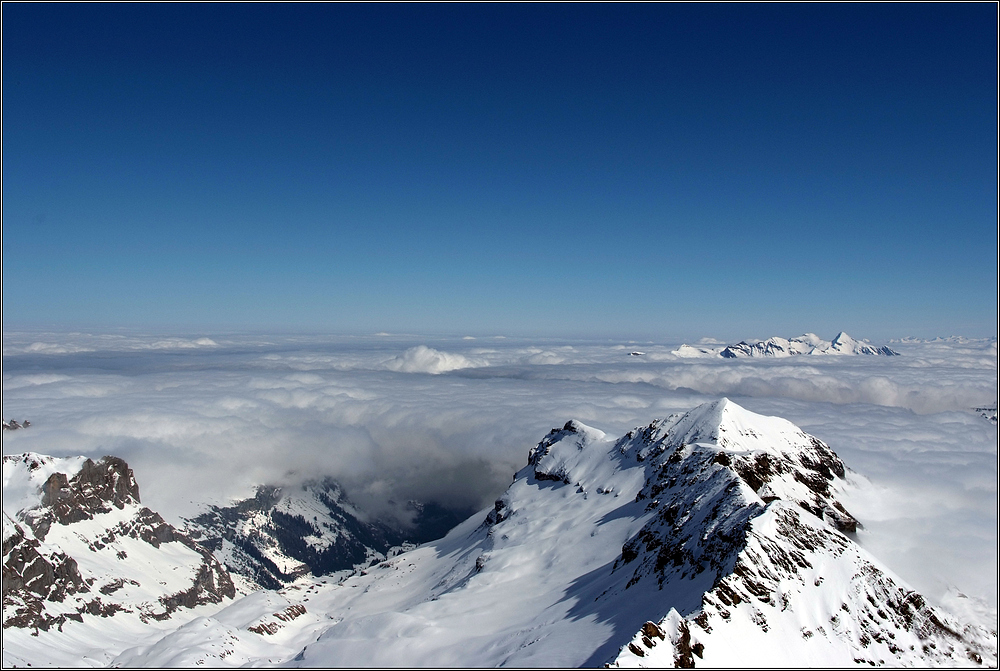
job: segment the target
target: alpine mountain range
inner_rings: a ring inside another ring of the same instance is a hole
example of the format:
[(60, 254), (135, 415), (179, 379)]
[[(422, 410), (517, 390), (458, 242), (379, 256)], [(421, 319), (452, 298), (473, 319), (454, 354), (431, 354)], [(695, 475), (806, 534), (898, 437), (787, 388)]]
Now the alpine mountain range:
[(178, 529), (141, 503), (133, 471), (120, 459), (55, 458), (33, 453), (4, 456), (3, 665), (112, 666), (574, 666), (996, 666), (997, 631), (933, 606), (858, 543), (860, 525), (842, 500), (856, 478), (831, 447), (782, 418), (756, 415), (724, 397), (613, 437), (573, 419), (541, 438), (496, 504), (461, 521), (412, 501), (415, 524), (406, 530), (369, 518), (355, 508), (337, 483), (327, 478), (284, 489), (261, 485), (252, 498), (211, 506)]

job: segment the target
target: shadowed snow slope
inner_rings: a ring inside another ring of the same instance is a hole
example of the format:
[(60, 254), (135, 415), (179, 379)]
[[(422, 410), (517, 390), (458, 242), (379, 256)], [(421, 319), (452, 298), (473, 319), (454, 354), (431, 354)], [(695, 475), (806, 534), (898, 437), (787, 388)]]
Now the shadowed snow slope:
[[(254, 665), (403, 667), (416, 666), (638, 666), (963, 665), (996, 664), (996, 632), (958, 619), (930, 605), (852, 539), (858, 523), (842, 502), (849, 474), (840, 458), (823, 442), (782, 419), (757, 415), (725, 399), (632, 430), (617, 440), (574, 420), (550, 432), (529, 452), (528, 462), (493, 506), (455, 528), (448, 536), (341, 579), (306, 577), (278, 592), (257, 592), (135, 648), (117, 647), (103, 662), (131, 666), (193, 665), (222, 666)], [(40, 662), (54, 631), (34, 640), (21, 630), (5, 647)]]

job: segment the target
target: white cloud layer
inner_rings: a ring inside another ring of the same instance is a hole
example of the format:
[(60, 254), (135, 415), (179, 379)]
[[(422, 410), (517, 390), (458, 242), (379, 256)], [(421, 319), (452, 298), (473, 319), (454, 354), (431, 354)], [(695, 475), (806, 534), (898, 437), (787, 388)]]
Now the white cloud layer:
[[(607, 343), (505, 339), (432, 339), (388, 334), (364, 337), (276, 336), (164, 336), (10, 333), (4, 335), (3, 417), (33, 421), (30, 430), (3, 433), (4, 454), (33, 450), (59, 456), (117, 454), (135, 468), (144, 501), (174, 520), (194, 512), (193, 502), (246, 494), (256, 482), (284, 483), (328, 474), (342, 481), (356, 502), (374, 512), (390, 514), (410, 497), (470, 508), (490, 505), (524, 461), (528, 450), (551, 428), (573, 417), (614, 435), (724, 394), (754, 412), (783, 416), (829, 443), (861, 477), (851, 508), (866, 526), (860, 540), (917, 588), (938, 599), (950, 585), (997, 605), (997, 428), (971, 410), (997, 400), (996, 341), (893, 342), (901, 357), (840, 357), (821, 360), (688, 361), (670, 354), (680, 343)], [(638, 348), (645, 356), (627, 356)]]

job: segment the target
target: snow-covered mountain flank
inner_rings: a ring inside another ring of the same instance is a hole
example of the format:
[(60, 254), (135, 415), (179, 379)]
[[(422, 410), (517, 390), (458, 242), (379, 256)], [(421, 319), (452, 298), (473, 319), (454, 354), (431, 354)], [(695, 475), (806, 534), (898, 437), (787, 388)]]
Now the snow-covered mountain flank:
[(158, 514), (140, 504), (139, 490), (132, 471), (121, 459), (106, 457), (97, 462), (84, 458), (59, 459), (32, 453), (3, 457), (3, 627), (62, 631), (66, 624), (127, 613), (142, 622), (168, 620), (177, 609), (217, 603), (236, 594), (230, 576), (213, 554), (167, 523)]
[(786, 357), (798, 355), (866, 355), (897, 356), (898, 353), (886, 346), (876, 347), (864, 341), (857, 340), (841, 331), (832, 341), (826, 341), (811, 333), (791, 338), (774, 337), (761, 341), (741, 342), (720, 347), (696, 347), (684, 344), (672, 352), (677, 356), (688, 358), (720, 356), (724, 358), (761, 357)]
[(203, 513), (186, 522), (185, 531), (203, 545), (212, 549), (229, 570), (245, 582), (244, 589), (278, 589), (306, 575), (320, 576), (385, 559), (386, 553), (401, 548), (414, 547), (415, 543), (439, 538), (463, 519), (435, 503), (408, 502), (406, 508), (413, 516), (412, 524), (406, 529), (369, 518), (352, 504), (339, 484), (328, 477), (290, 487), (258, 486), (254, 497), (235, 501), (226, 506), (208, 505)]
[[(46, 663), (52, 645), (67, 651), (83, 639), (94, 640), (87, 664), (139, 666), (197, 665), (384, 666), (806, 666), (899, 665), (996, 666), (997, 631), (935, 608), (856, 542), (859, 523), (844, 503), (852, 474), (829, 446), (785, 420), (754, 414), (724, 398), (632, 430), (618, 439), (574, 420), (550, 432), (529, 452), (528, 461), (493, 507), (463, 522), (443, 538), (337, 579), (305, 574), (278, 591), (262, 590), (233, 601), (226, 597), (205, 616), (150, 630), (127, 645), (107, 632), (106, 623), (132, 615), (115, 611), (106, 620), (85, 610), (58, 630), (34, 632), (8, 620), (5, 528), (4, 664)], [(8, 477), (5, 461), (5, 510), (8, 480), (29, 502), (41, 479), (20, 470)], [(11, 516), (27, 525), (33, 509), (30, 505)]]

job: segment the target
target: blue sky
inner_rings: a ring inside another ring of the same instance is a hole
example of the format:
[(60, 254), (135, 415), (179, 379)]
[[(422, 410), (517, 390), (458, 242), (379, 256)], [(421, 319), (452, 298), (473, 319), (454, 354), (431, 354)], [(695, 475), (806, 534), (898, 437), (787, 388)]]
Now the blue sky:
[(624, 338), (763, 337), (813, 331), (830, 339), (841, 328), (859, 337), (996, 335), (997, 269), (996, 5), (957, 5), (406, 5), (3, 5), (3, 326), (20, 327), (314, 330), (584, 336)]

